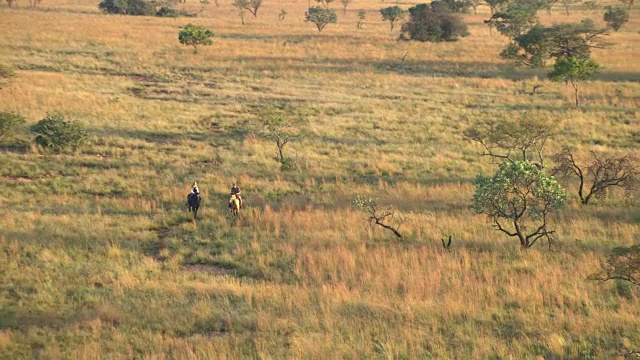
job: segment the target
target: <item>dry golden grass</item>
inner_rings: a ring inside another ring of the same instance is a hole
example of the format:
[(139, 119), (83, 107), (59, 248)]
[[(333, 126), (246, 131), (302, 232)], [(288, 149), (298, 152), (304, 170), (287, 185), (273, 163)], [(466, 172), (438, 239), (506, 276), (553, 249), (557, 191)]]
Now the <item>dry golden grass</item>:
[[(455, 43), (429, 44), (398, 42), (376, 11), (387, 3), (360, 0), (320, 34), (303, 20), (306, 1), (266, 1), (258, 16), (243, 27), (228, 0), (208, 5), (199, 18), (160, 19), (102, 15), (95, 1), (44, 1), (42, 11), (0, 8), (0, 62), (18, 69), (11, 87), (0, 90), (0, 110), (18, 111), (32, 124), (49, 112), (59, 112), (86, 125), (91, 144), (73, 155), (40, 155), (24, 131), (0, 148), (0, 358), (92, 359), (349, 358), (612, 358), (623, 351), (640, 350), (640, 293), (625, 283), (597, 284), (586, 280), (612, 248), (640, 242), (640, 214), (636, 198), (625, 199), (619, 191), (589, 207), (579, 206), (572, 191), (571, 203), (553, 219), (559, 240), (553, 251), (540, 244), (525, 253), (470, 209), (474, 175), (495, 169), (461, 133), (473, 121), (519, 116), (522, 111), (536, 111), (558, 120), (561, 132), (549, 145), (550, 152), (568, 144), (585, 156), (590, 149), (612, 154), (639, 150), (640, 12), (633, 8), (630, 23), (609, 37), (615, 46), (592, 54), (605, 70), (583, 88), (584, 108), (571, 109), (571, 89), (545, 80), (545, 72), (517, 68), (496, 57), (506, 41), (483, 26), (489, 9), (464, 17), (471, 27), (471, 36)], [(263, 130), (255, 113), (274, 104), (283, 108), (301, 132), (284, 150), (298, 162), (298, 170), (282, 171), (275, 159), (276, 145)], [(350, 206), (355, 192), (379, 198), (382, 203), (395, 205), (408, 219), (402, 226), (403, 240), (366, 223), (366, 218)], [(201, 48), (197, 56), (177, 42), (177, 32), (190, 21), (215, 29), (214, 46)], [(198, 222), (192, 222), (184, 207), (185, 194), (196, 179), (205, 198)], [(241, 185), (246, 206), (237, 220), (229, 217), (225, 205), (232, 180)], [(601, 11), (577, 10), (569, 18), (572, 22), (590, 16), (601, 23)], [(368, 10), (364, 30), (355, 29), (357, 9)], [(551, 17), (541, 14), (544, 24), (568, 20), (558, 10)], [(534, 97), (519, 92), (543, 82), (542, 93)], [(452, 250), (442, 250), (439, 239), (453, 235)], [(403, 52), (409, 52), (405, 74), (398, 68)], [(289, 12), (283, 23), (276, 20), (281, 8)], [(196, 10), (201, 6), (190, 0), (185, 6)]]

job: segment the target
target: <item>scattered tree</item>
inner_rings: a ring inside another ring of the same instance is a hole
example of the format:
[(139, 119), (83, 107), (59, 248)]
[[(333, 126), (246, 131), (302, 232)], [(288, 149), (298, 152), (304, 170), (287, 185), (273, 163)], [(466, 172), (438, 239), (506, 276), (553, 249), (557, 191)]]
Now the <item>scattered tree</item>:
[(635, 245), (630, 247), (618, 247), (614, 249), (612, 253), (608, 258), (603, 268), (600, 272), (591, 275), (588, 279), (603, 282), (611, 280), (618, 280), (627, 281), (636, 286), (640, 286), (640, 245)]
[(469, 0), (436, 0), (431, 2), (431, 7), (437, 7), (442, 6), (453, 12), (467, 12), (471, 5)]
[(623, 3), (627, 5), (629, 10), (630, 10), (634, 3), (634, 0), (619, 0)]
[(622, 27), (624, 23), (628, 22), (629, 18), (629, 13), (627, 9), (620, 7), (615, 7), (607, 6), (604, 15), (604, 20), (607, 24), (607, 26), (615, 31), (617, 31)]
[(403, 19), (406, 13), (407, 12), (398, 6), (394, 6), (385, 8), (379, 10), (382, 16), (382, 21), (389, 21), (390, 25), (390, 30), (393, 31), (396, 21)]
[(239, 16), (240, 16), (242, 25), (244, 25), (245, 24), (244, 19), (245, 12), (249, 6), (251, 1), (247, 0), (234, 0), (233, 5), (237, 9)]
[(156, 14), (156, 7), (154, 2), (143, 0), (104, 0), (97, 5), (101, 11), (110, 14), (116, 14), (140, 16), (152, 16)]
[(313, 23), (317, 26), (319, 33), (323, 30), (327, 24), (333, 23), (337, 23), (337, 16), (334, 9), (325, 8), (319, 7), (311, 7), (305, 14), (305, 22), (309, 22)]
[(320, 3), (326, 8), (328, 8), (330, 4), (334, 2), (336, 0), (314, 0), (319, 3)]
[(534, 27), (539, 21), (537, 14), (537, 7), (532, 3), (516, 2), (508, 6), (505, 11), (495, 12), (490, 19), (484, 22), (491, 27), (495, 27), (499, 33), (510, 38), (515, 38), (525, 33)]
[(543, 2), (544, 7), (546, 10), (547, 15), (551, 15), (551, 11), (553, 7), (558, 1), (559, 0), (544, 0), (544, 4)]
[(403, 25), (401, 38), (422, 41), (438, 42), (445, 41), (455, 41), (460, 37), (468, 36), (467, 26), (463, 21), (461, 17), (442, 6), (438, 6), (434, 7), (426, 4), (419, 4), (409, 9), (410, 20)]
[(523, 250), (529, 248), (542, 238), (546, 238), (550, 244), (553, 240), (552, 236), (554, 231), (549, 229), (549, 216), (554, 210), (558, 209), (565, 203), (566, 193), (553, 177), (545, 174), (538, 166), (526, 161), (509, 161), (502, 164), (492, 177), (486, 177), (480, 174), (475, 180), (476, 190), (474, 196), (475, 211), (479, 214), (483, 213), (487, 215), (497, 229), (511, 237), (517, 237)]
[(14, 133), (16, 128), (25, 123), (25, 119), (20, 115), (16, 113), (12, 112), (0, 112), (0, 140)]
[(178, 38), (180, 43), (186, 46), (193, 46), (194, 50), (194, 54), (197, 54), (197, 47), (201, 45), (208, 46), (213, 44), (212, 37), (216, 35), (210, 30), (198, 25), (188, 24), (179, 32)]
[(11, 67), (4, 65), (0, 64), (0, 89), (6, 87), (10, 84), (11, 80), (11, 79), (15, 77), (15, 73), (13, 69)]
[(491, 14), (493, 14), (499, 11), (505, 6), (508, 4), (508, 0), (485, 0), (485, 1), (490, 8)]
[(518, 64), (535, 68), (544, 67), (548, 59), (558, 59), (573, 57), (584, 59), (589, 59), (592, 48), (605, 48), (609, 45), (601, 38), (608, 30), (596, 26), (590, 19), (586, 19), (577, 24), (559, 24), (548, 27), (538, 24), (523, 34), (515, 37), (511, 43), (500, 53), (501, 58), (513, 60)]
[(282, 164), (287, 163), (287, 158), (284, 154), (284, 148), (295, 135), (293, 125), (290, 121), (287, 120), (284, 113), (281, 110), (267, 109), (260, 115), (263, 125), (267, 131), (268, 135), (276, 140), (276, 144), (278, 153), (277, 160)]
[(583, 59), (575, 57), (571, 57), (567, 58), (562, 58), (557, 60), (552, 71), (548, 75), (550, 81), (559, 82), (571, 83), (574, 89), (575, 101), (575, 106), (579, 108), (579, 87), (580, 83), (590, 78), (599, 72), (599, 65), (594, 61), (590, 59)]
[(513, 162), (518, 161), (538, 162), (538, 166), (544, 168), (544, 149), (548, 140), (557, 133), (557, 123), (549, 118), (533, 113), (523, 113), (517, 120), (504, 120), (499, 122), (479, 123), (472, 126), (464, 131), (464, 136), (469, 140), (479, 144), (483, 147), (480, 155), (503, 161)]
[(400, 215), (394, 207), (380, 205), (377, 201), (370, 198), (365, 198), (359, 194), (356, 194), (353, 202), (355, 207), (365, 213), (368, 217), (368, 221), (373, 224), (380, 226), (392, 232), (398, 238), (402, 239), (404, 236), (398, 231), (402, 225), (407, 219)]
[(569, 9), (575, 4), (577, 4), (581, 2), (583, 0), (559, 0), (560, 4), (564, 7), (566, 15), (569, 16)]
[(57, 153), (65, 151), (70, 149), (75, 150), (83, 144), (87, 140), (87, 135), (82, 125), (76, 122), (65, 120), (63, 116), (59, 114), (47, 115), (47, 116), (31, 127), (31, 131), (34, 135), (34, 139), (36, 144), (47, 150)]
[(359, 10), (358, 13), (358, 17), (357, 28), (360, 29), (361, 29), (363, 25), (366, 18), (366, 11), (364, 10)]
[(469, 0), (469, 6), (471, 6), (473, 8), (475, 16), (476, 14), (477, 16), (477, 10), (478, 6), (480, 6), (483, 2), (484, 4), (484, 0)]
[(582, 204), (587, 205), (593, 196), (597, 198), (604, 195), (609, 187), (622, 187), (628, 194), (632, 191), (640, 178), (640, 168), (635, 157), (629, 154), (619, 157), (599, 157), (594, 151), (590, 151), (591, 159), (587, 165), (579, 165), (575, 158), (574, 154), (567, 148), (552, 157), (557, 165), (552, 170), (552, 174), (562, 178), (577, 178), (579, 181), (578, 190), (578, 194)]
[(246, 9), (255, 17), (257, 17), (257, 13), (262, 3), (262, 0), (248, 0), (247, 3)]
[(353, 1), (351, 0), (341, 0), (343, 7), (343, 12), (346, 16), (347, 8), (350, 4)]

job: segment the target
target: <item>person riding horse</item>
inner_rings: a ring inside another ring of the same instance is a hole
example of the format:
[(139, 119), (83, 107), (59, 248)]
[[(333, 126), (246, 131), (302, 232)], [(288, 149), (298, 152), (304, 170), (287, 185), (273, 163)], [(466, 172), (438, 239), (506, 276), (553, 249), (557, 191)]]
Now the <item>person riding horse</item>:
[(198, 186), (196, 182), (194, 182), (191, 192), (188, 194), (187, 199), (187, 206), (189, 210), (194, 212), (194, 220), (195, 218), (201, 201), (200, 194)]
[(231, 189), (231, 195), (235, 195), (239, 202), (240, 206), (241, 209), (242, 207), (242, 199), (240, 195), (240, 190), (236, 183), (233, 183)]

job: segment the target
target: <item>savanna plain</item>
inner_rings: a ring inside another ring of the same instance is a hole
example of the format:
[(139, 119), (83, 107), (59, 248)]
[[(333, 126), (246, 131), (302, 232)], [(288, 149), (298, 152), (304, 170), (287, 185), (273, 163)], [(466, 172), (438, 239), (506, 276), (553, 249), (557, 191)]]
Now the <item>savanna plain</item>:
[[(398, 41), (398, 32), (380, 19), (379, 8), (390, 5), (372, 0), (355, 0), (344, 14), (337, 3), (338, 22), (320, 31), (303, 21), (308, 2), (265, 0), (256, 18), (247, 15), (244, 26), (230, 0), (204, 5), (187, 0), (183, 7), (201, 11), (197, 18), (164, 18), (102, 15), (95, 0), (46, 0), (34, 11), (24, 3), (0, 8), (0, 62), (15, 69), (15, 79), (0, 91), (0, 110), (21, 113), (31, 126), (47, 114), (59, 113), (86, 126), (90, 141), (73, 153), (53, 154), (38, 150), (26, 129), (0, 145), (0, 359), (149, 359), (292, 358), (587, 359), (613, 358), (640, 349), (640, 290), (625, 281), (589, 282), (613, 248), (640, 243), (640, 194), (614, 191), (586, 206), (580, 204), (573, 182), (566, 184), (569, 203), (552, 217), (557, 240), (521, 250), (517, 240), (497, 231), (489, 220), (472, 209), (475, 175), (494, 173), (496, 166), (462, 135), (476, 121), (517, 118), (532, 113), (553, 119), (559, 131), (546, 145), (548, 154), (570, 145), (578, 154), (638, 152), (640, 145), (640, 11), (636, 5), (626, 26), (606, 36), (612, 47), (592, 52), (603, 71), (581, 87), (582, 108), (572, 106), (572, 86), (546, 81), (547, 70), (523, 69), (497, 56), (508, 40), (482, 24), (490, 15), (486, 6), (463, 16), (471, 35), (455, 42), (433, 43)], [(352, 204), (356, 192), (394, 206), (404, 218), (402, 239), (374, 224)], [(281, 109), (295, 135), (283, 149), (294, 165), (283, 167), (277, 160), (276, 141), (266, 132), (259, 115), (266, 108)], [(214, 30), (213, 45), (200, 47), (197, 54), (178, 43), (178, 31), (189, 22)], [(587, 17), (602, 25), (602, 9), (575, 8), (568, 17), (560, 9), (540, 14), (542, 23), (577, 22)], [(196, 222), (185, 208), (185, 195), (197, 180), (204, 199)], [(239, 184), (245, 203), (238, 217), (230, 217), (227, 204), (231, 182)], [(355, 26), (360, 8), (368, 14), (361, 30)], [(451, 248), (444, 249), (440, 240), (452, 236)], [(527, 93), (536, 83), (544, 85), (534, 96)], [(284, 20), (277, 20), (282, 8), (288, 12)]]

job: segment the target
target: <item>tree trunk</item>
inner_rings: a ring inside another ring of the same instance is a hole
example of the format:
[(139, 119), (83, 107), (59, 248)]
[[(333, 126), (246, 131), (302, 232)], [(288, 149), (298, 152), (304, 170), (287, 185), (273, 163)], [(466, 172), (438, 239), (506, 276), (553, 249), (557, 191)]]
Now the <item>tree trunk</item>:
[(574, 86), (575, 94), (575, 104), (576, 108), (579, 108), (579, 90), (577, 82), (572, 82), (573, 88)]

